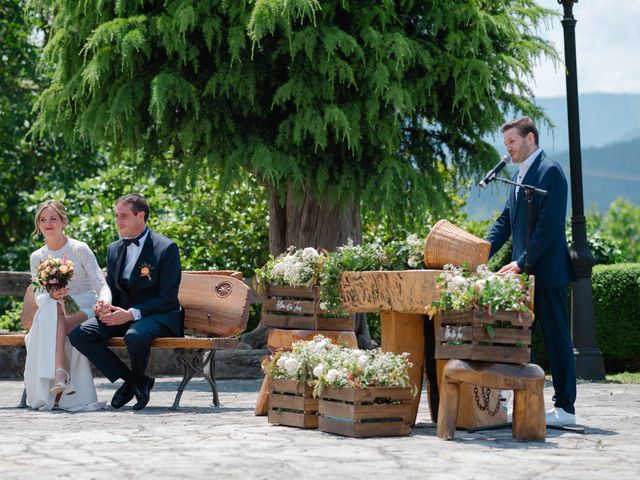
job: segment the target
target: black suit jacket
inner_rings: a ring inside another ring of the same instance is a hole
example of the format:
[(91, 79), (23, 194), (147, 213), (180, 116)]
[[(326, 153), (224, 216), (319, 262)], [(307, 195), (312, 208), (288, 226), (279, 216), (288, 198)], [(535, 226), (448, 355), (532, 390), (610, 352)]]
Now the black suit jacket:
[[(183, 336), (183, 313), (178, 300), (178, 292), (181, 279), (181, 267), (178, 247), (173, 241), (149, 229), (143, 248), (130, 276), (129, 282), (122, 282), (121, 277), (126, 250), (121, 238), (109, 246), (107, 257), (107, 275), (106, 280), (112, 292), (112, 304), (125, 309), (135, 308), (141, 312), (141, 321), (148, 317), (152, 317), (169, 327), (175, 335)], [(145, 266), (149, 267), (150, 273), (146, 276), (142, 275), (142, 270)]]

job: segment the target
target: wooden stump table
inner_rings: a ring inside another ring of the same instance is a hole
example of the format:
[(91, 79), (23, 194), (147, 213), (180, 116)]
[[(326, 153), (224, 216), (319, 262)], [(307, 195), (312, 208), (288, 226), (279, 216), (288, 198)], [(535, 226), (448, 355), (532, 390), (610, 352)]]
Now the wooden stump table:
[[(435, 361), (435, 375), (428, 375), (428, 388), (430, 392), (429, 401), (432, 422), (437, 420), (437, 411), (438, 385), (442, 385), (442, 373), (447, 360), (434, 360), (433, 351), (425, 352), (425, 307), (438, 297), (435, 279), (443, 271), (439, 270), (409, 270), (400, 271), (343, 272), (341, 276), (341, 300), (345, 308), (350, 312), (379, 312), (381, 321), (381, 350), (400, 354), (407, 351), (410, 355), (409, 359), (413, 365), (409, 372), (410, 378), (418, 389), (418, 395), (412, 401), (412, 425), (415, 423), (426, 366)], [(495, 413), (493, 408), (499, 400), (497, 391), (492, 389), (488, 403), (492, 407), (481, 410), (473, 390), (473, 385), (461, 385), (459, 407), (456, 425), (460, 428), (476, 427), (506, 423), (506, 413), (502, 408)]]

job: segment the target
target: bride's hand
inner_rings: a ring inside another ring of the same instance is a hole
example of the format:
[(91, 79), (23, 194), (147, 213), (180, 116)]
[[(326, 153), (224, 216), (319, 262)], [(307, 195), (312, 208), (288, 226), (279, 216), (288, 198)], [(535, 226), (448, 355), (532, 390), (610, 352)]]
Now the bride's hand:
[(99, 316), (108, 314), (111, 310), (111, 306), (110, 302), (103, 300), (98, 300), (97, 304), (94, 307), (94, 312), (99, 318)]
[(58, 301), (62, 300), (65, 296), (69, 295), (69, 292), (67, 288), (59, 288), (51, 291), (50, 294), (51, 298), (52, 298)]

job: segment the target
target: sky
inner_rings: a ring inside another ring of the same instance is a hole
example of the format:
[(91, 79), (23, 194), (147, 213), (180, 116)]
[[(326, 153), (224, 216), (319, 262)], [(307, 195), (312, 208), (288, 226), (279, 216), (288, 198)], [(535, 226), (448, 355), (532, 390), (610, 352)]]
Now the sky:
[[(640, 93), (640, 0), (578, 0), (573, 7), (573, 15), (576, 20), (576, 49), (578, 72), (578, 88), (580, 93)], [(556, 71), (552, 62), (545, 61), (534, 70), (533, 90), (537, 97), (565, 96), (566, 88), (564, 73), (561, 65)], [(563, 29), (560, 16), (539, 32), (541, 36), (553, 42), (561, 57), (564, 61)], [(562, 14), (564, 8), (555, 0), (537, 0), (538, 4)]]

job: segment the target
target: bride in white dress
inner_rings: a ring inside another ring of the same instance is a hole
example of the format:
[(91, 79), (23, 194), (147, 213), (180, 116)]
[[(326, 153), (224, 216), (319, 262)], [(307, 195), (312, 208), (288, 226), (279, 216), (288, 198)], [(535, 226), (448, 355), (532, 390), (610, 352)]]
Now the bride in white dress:
[[(98, 402), (90, 366), (87, 358), (70, 345), (67, 334), (85, 320), (94, 316), (93, 309), (99, 299), (111, 302), (111, 294), (93, 253), (85, 243), (66, 237), (64, 233), (67, 217), (64, 206), (58, 201), (46, 201), (38, 207), (35, 217), (35, 234), (43, 234), (46, 244), (31, 254), (30, 264), (32, 277), (35, 278), (37, 266), (49, 257), (58, 258), (66, 257), (74, 263), (74, 275), (66, 288), (49, 292), (37, 290), (35, 295), (38, 308), (33, 321), (32, 327), (25, 340), (27, 352), (24, 376), (27, 405), (34, 409), (52, 410), (58, 397), (57, 407), (69, 411), (93, 410), (104, 408), (104, 402)], [(61, 299), (70, 294), (80, 307), (79, 311), (67, 317), (63, 313)]]

